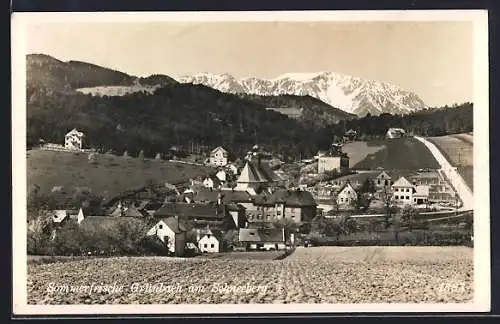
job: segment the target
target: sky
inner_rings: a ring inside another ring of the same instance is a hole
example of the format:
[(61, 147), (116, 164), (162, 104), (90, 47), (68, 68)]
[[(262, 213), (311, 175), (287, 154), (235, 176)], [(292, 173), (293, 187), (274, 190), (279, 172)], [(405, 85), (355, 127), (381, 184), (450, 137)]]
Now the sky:
[(174, 77), (202, 72), (231, 74), (237, 77), (273, 78), (286, 73), (330, 71), (368, 79), (390, 82), (419, 95), (428, 106), (435, 106), (472, 101), (473, 93), (473, 24), (467, 21), (347, 22), (268, 21), (252, 22), (185, 22), (178, 22), (74, 23), (66, 22), (35, 24), (29, 26), (26, 41), (27, 52), (47, 54), (64, 61), (79, 60), (118, 70), (132, 75), (143, 76), (154, 74), (165, 74)]

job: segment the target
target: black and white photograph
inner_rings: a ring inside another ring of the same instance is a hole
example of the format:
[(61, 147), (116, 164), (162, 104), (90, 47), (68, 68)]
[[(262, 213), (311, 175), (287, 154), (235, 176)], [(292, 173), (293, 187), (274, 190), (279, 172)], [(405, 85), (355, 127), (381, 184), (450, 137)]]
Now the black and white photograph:
[(466, 312), (490, 310), (490, 271), (488, 47), (488, 13), (480, 10), (428, 11), (397, 11), (40, 13), (15, 13), (12, 17), (13, 247), (14, 313), (25, 314), (128, 314), (367, 312)]

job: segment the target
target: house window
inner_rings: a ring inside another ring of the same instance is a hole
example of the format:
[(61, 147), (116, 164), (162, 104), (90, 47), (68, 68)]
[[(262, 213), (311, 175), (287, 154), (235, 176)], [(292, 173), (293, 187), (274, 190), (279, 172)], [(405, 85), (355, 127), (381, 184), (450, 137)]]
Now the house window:
[(344, 198), (340, 198), (340, 201), (343, 202), (344, 200)]
[(388, 184), (388, 180), (384, 180), (384, 185), (387, 186)]
[(211, 248), (214, 248), (214, 244), (211, 244)]
[(409, 196), (406, 196), (406, 200), (409, 200)]
[(396, 195), (395, 198), (397, 200), (400, 198)]
[(377, 181), (378, 186), (379, 185), (381, 184), (380, 179), (377, 180)]
[(418, 199), (414, 198), (414, 202), (418, 201), (416, 200)]
[(395, 191), (398, 192), (400, 190), (397, 188), (395, 188)]
[(406, 192), (410, 192), (410, 189), (408, 188), (407, 187)]
[(204, 244), (204, 248), (207, 248), (207, 244)]
[(163, 229), (163, 225), (161, 223), (158, 227), (159, 229)]

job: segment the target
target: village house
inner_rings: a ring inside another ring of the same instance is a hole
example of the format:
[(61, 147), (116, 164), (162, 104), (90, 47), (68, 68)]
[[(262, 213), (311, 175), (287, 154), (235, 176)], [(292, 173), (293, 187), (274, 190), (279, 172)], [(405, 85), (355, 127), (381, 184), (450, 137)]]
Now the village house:
[(52, 219), (54, 223), (58, 224), (62, 224), (67, 221), (70, 220), (76, 221), (78, 225), (79, 224), (85, 219), (85, 216), (82, 208), (76, 210), (62, 209), (64, 210), (54, 210), (53, 213), (53, 217)]
[(324, 173), (326, 172), (335, 170), (341, 172), (346, 172), (349, 168), (349, 159), (346, 153), (342, 153), (342, 145), (333, 143), (327, 154), (318, 157), (318, 174)]
[(209, 164), (213, 166), (218, 166), (223, 167), (227, 165), (228, 163), (228, 152), (223, 148), (219, 146), (210, 152)]
[(357, 132), (355, 130), (351, 129), (349, 129), (349, 130), (345, 132), (343, 138), (344, 142), (353, 141), (355, 140), (357, 136)]
[(377, 188), (390, 187), (392, 186), (392, 177), (386, 171), (382, 171), (374, 180), (375, 185)]
[(244, 245), (245, 245), (247, 250), (282, 250), (286, 248), (286, 242), (285, 233), (283, 228), (262, 229), (252, 228), (239, 229), (239, 242)]
[(336, 195), (336, 202), (338, 206), (342, 208), (349, 207), (350, 207), (353, 202), (357, 200), (358, 196), (357, 192), (356, 191), (350, 184), (351, 183), (346, 183), (339, 191)]
[(424, 185), (420, 186), (416, 186), (414, 185), (404, 177), (401, 177), (392, 185), (393, 199), (394, 202), (399, 205), (416, 205), (427, 204), (429, 200), (429, 186)]
[(221, 252), (222, 242), (222, 237), (216, 237), (219, 235), (217, 235), (209, 229), (207, 229), (203, 231), (200, 231), (198, 235), (202, 234), (201, 235), (201, 236), (198, 240), (198, 247), (200, 251), (200, 252), (205, 253), (205, 252), (210, 253), (216, 253)]
[(219, 169), (216, 173), (215, 175), (220, 182), (222, 186), (223, 185), (226, 183), (227, 179), (227, 172), (223, 169)]
[(182, 222), (180, 222), (178, 217), (164, 217), (159, 220), (147, 233), (146, 235), (151, 236), (155, 236), (159, 238), (165, 245), (169, 252), (177, 256), (184, 256), (184, 251), (186, 240), (186, 230), (183, 226)]
[(205, 228), (206, 226), (210, 226), (210, 228), (222, 230), (236, 229), (245, 226), (246, 220), (244, 209), (236, 207), (228, 206), (223, 204), (205, 203), (194, 203), (173, 202), (165, 204), (153, 214), (155, 218), (161, 218), (177, 216), (182, 220), (191, 221), (195, 228)]
[(82, 148), (84, 135), (81, 131), (80, 133), (76, 128), (68, 132), (65, 136), (65, 148), (71, 150), (81, 150)]
[(413, 200), (414, 187), (413, 184), (408, 181), (405, 177), (401, 177), (392, 185), (393, 199), (393, 201), (397, 204), (412, 204)]
[(210, 176), (206, 176), (203, 180), (203, 185), (205, 188), (212, 189), (219, 189), (222, 185), (220, 180), (217, 176), (213, 175), (208, 175)]
[(257, 210), (253, 213), (247, 213), (249, 222), (272, 222), (281, 219), (288, 219), (292, 220), (296, 223), (309, 222), (316, 216), (317, 209), (317, 205), (311, 193), (303, 190), (290, 190), (278, 189), (271, 193), (263, 192), (254, 198), (254, 204)]
[(401, 138), (406, 136), (406, 132), (404, 129), (398, 128), (389, 128), (386, 133), (386, 138), (389, 139)]

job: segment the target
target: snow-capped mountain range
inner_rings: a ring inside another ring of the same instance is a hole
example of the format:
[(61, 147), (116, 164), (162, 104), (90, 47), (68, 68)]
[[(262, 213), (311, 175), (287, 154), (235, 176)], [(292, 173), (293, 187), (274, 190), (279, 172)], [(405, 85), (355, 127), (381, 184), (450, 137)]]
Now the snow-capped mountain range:
[(177, 77), (177, 81), (184, 83), (202, 84), (226, 93), (242, 93), (272, 96), (286, 94), (316, 97), (332, 106), (357, 115), (361, 117), (367, 114), (378, 115), (382, 113), (405, 114), (417, 111), (427, 107), (423, 100), (413, 93), (390, 83), (363, 79), (332, 72), (319, 72), (315, 73), (287, 73), (273, 79), (263, 79), (251, 77), (247, 78), (236, 78), (228, 73), (220, 74), (200, 73), (189, 76)]

